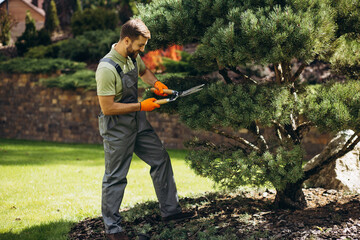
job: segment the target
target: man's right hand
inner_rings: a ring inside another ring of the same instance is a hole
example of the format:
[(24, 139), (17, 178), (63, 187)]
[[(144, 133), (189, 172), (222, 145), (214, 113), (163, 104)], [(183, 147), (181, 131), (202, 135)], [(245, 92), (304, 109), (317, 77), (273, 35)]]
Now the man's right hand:
[(155, 101), (158, 99), (153, 98), (149, 98), (141, 102), (140, 103), (140, 111), (152, 111), (156, 108), (158, 108), (161, 106), (153, 101)]

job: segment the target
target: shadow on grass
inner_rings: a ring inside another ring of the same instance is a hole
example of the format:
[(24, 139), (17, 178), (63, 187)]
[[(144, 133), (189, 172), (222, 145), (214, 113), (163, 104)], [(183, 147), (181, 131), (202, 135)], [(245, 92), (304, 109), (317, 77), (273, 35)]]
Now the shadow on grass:
[(10, 232), (4, 233), (0, 233), (0, 240), (56, 240), (68, 240), (68, 233), (71, 228), (74, 224), (74, 222), (66, 221), (58, 221), (31, 227), (25, 229), (19, 233), (14, 233)]
[[(61, 143), (37, 141), (6, 139), (0, 139), (0, 166), (23, 165), (39, 165), (62, 164), (82, 164), (85, 162), (86, 166), (104, 166), (104, 150), (102, 144), (93, 144)], [(170, 150), (172, 158), (176, 159), (177, 158), (184, 159), (186, 155), (185, 150)], [(133, 161), (141, 161), (141, 160), (134, 155)]]
[(86, 165), (103, 165), (103, 158), (104, 154), (102, 145), (98, 144), (72, 144), (48, 142), (36, 141), (18, 140), (0, 139), (0, 165), (37, 165), (60, 164), (78, 164), (81, 162), (87, 161)]

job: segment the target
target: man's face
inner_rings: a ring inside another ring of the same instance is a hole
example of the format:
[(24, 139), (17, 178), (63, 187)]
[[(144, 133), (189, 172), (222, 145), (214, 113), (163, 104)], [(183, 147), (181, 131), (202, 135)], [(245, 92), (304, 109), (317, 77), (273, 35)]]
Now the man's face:
[(127, 52), (127, 55), (131, 57), (134, 60), (140, 52), (144, 52), (145, 48), (145, 46), (147, 43), (148, 39), (142, 36), (139, 36), (138, 39), (137, 39), (133, 41), (130, 40), (129, 46), (126, 48)]

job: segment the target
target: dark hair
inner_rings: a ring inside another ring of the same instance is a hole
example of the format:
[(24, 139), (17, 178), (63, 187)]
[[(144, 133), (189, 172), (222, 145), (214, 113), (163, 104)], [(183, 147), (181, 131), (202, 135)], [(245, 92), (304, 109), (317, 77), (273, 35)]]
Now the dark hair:
[(123, 25), (122, 26), (120, 36), (120, 40), (122, 40), (126, 37), (129, 37), (132, 41), (137, 39), (140, 35), (146, 38), (150, 39), (151, 37), (150, 32), (146, 25), (139, 19), (132, 19), (128, 21)]

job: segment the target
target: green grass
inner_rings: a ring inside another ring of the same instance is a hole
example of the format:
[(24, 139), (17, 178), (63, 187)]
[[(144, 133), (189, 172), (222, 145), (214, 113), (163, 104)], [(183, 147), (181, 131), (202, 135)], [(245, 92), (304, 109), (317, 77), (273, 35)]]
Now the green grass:
[[(87, 217), (97, 217), (101, 215), (101, 183), (104, 170), (103, 149), (101, 145), (68, 144), (0, 139), (0, 240), (23, 239), (35, 240), (48, 239), (67, 239), (66, 235), (73, 224)], [(134, 155), (128, 176), (128, 183), (122, 205), (122, 209), (133, 206), (137, 203), (149, 200), (157, 200), (149, 173), (149, 167)], [(176, 183), (178, 188), (179, 197), (182, 197), (213, 190), (213, 182), (195, 175), (184, 162), (186, 151), (176, 150), (169, 150), (172, 161)]]

